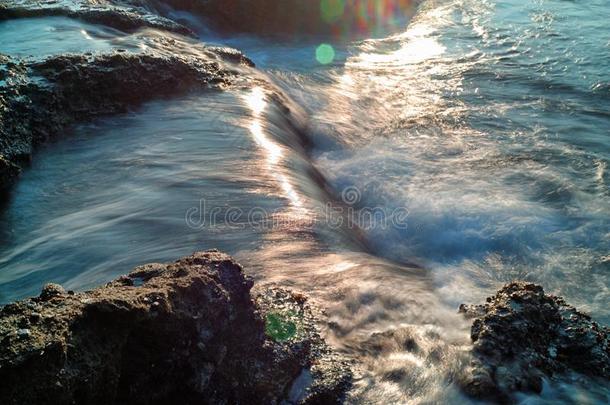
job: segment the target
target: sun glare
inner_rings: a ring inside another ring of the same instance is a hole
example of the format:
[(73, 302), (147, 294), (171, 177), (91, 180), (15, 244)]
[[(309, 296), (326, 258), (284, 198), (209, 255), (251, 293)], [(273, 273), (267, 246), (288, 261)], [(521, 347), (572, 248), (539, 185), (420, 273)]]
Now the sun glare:
[(254, 141), (261, 149), (265, 155), (268, 173), (276, 180), (286, 199), (288, 199), (293, 207), (302, 208), (302, 202), (297, 192), (294, 188), (288, 177), (282, 171), (281, 165), (284, 154), (282, 146), (271, 139), (265, 132), (262, 118), (261, 117), (267, 106), (266, 96), (264, 90), (259, 87), (255, 87), (251, 92), (244, 97), (245, 101), (251, 111), (253, 119), (248, 128)]

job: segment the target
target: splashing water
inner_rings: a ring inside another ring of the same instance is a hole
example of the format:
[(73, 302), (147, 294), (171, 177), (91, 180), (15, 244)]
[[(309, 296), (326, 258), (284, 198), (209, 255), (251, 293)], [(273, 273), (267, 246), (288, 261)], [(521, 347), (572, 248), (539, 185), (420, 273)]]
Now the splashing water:
[[(85, 288), (109, 280), (144, 262), (169, 261), (198, 249), (219, 248), (236, 256), (260, 285), (277, 284), (304, 291), (326, 310), (325, 337), (338, 349), (357, 360), (356, 381), (348, 401), (359, 403), (468, 403), (453, 383), (468, 362), (469, 325), (455, 313), (459, 302), (480, 302), (504, 282), (517, 278), (535, 281), (606, 323), (610, 320), (610, 200), (608, 166), (610, 160), (609, 91), (610, 42), (606, 36), (610, 10), (602, 0), (582, 4), (549, 0), (525, 3), (514, 0), (431, 0), (422, 3), (412, 21), (397, 33), (352, 42), (339, 35), (324, 41), (334, 52), (317, 52), (321, 42), (273, 43), (250, 35), (228, 38), (206, 33), (203, 39), (238, 47), (257, 62), (263, 72), (247, 72), (261, 80), (250, 87), (150, 103), (135, 112), (77, 127), (70, 138), (45, 146), (20, 181), (1, 218), (0, 297), (4, 302), (36, 293), (44, 282), (57, 281), (71, 288)], [(39, 56), (77, 50), (135, 49), (156, 44), (146, 34), (129, 36), (60, 17), (1, 22), (0, 33), (22, 39), (0, 44), (0, 53)], [(566, 378), (546, 381), (541, 397), (519, 396), (523, 403), (573, 402), (604, 403), (610, 398), (608, 387)], [(329, 21), (345, 12), (346, 2), (327, 1), (325, 7)], [(271, 331), (281, 338), (293, 330), (283, 319), (271, 319)], [(344, 220), (380, 211), (385, 223)], [(363, 25), (393, 12), (368, 10)], [(53, 47), (35, 42), (43, 30)], [(329, 217), (329, 208), (343, 214)]]

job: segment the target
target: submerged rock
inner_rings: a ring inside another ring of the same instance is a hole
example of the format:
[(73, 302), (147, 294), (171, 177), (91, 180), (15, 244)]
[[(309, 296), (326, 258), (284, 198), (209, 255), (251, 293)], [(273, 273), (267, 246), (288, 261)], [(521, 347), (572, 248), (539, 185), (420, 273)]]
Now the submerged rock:
[(587, 315), (566, 304), (562, 298), (546, 294), (541, 286), (520, 282), (516, 282), (507, 285), (483, 305), (461, 305), (460, 312), (473, 320), (471, 335), (473, 346), (471, 365), (460, 382), (466, 393), (478, 398), (507, 402), (515, 391), (541, 392), (543, 378), (572, 371), (610, 381), (610, 329), (596, 323)]
[(140, 52), (125, 52), (118, 50), (110, 53), (54, 56), (41, 61), (29, 60), (18, 60), (0, 54), (0, 189), (6, 189), (17, 177), (20, 167), (29, 161), (34, 146), (65, 131), (69, 125), (98, 117), (127, 111), (131, 107), (154, 98), (179, 94), (198, 89), (220, 88), (236, 81), (240, 76), (240, 65), (253, 66), (252, 62), (236, 51), (219, 48), (209, 48), (192, 43), (181, 37), (155, 32), (142, 37), (147, 40), (147, 50)]
[(83, 293), (66, 293), (56, 285), (46, 286), (41, 296), (5, 306), (0, 313), (0, 403), (7, 404), (207, 403), (337, 403), (350, 383), (350, 372), (347, 364), (330, 351), (316, 330), (311, 309), (302, 296), (278, 289), (263, 290), (256, 298), (251, 295), (252, 282), (244, 276), (242, 268), (227, 255), (214, 251), (197, 253), (168, 265), (152, 264), (136, 268), (132, 273), (95, 290)]

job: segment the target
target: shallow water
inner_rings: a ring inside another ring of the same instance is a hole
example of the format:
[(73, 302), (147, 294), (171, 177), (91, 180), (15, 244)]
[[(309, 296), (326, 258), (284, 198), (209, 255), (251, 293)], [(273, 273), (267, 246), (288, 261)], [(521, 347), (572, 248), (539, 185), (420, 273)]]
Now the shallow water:
[[(459, 302), (479, 302), (505, 282), (517, 278), (538, 282), (606, 324), (610, 321), (610, 199), (608, 165), (610, 158), (610, 40), (607, 27), (610, 11), (603, 0), (589, 2), (493, 0), (424, 1), (412, 21), (399, 33), (368, 40), (323, 39), (335, 47), (335, 62), (322, 66), (314, 57), (320, 38), (278, 42), (250, 36), (224, 37), (202, 30), (202, 41), (234, 46), (253, 59), (270, 85), (189, 95), (180, 99), (152, 102), (129, 114), (78, 126), (69, 137), (43, 147), (16, 187), (0, 218), (0, 300), (5, 302), (37, 293), (44, 282), (55, 281), (75, 289), (93, 287), (147, 261), (169, 261), (198, 249), (219, 248), (236, 256), (260, 284), (274, 283), (306, 291), (328, 312), (325, 336), (336, 347), (359, 361), (351, 402), (466, 403), (449, 381), (464, 366), (469, 326), (454, 313)], [(10, 33), (21, 40), (0, 43), (0, 52), (38, 57), (66, 51), (138, 48), (147, 40), (60, 17), (0, 22), (0, 37)], [(542, 396), (521, 396), (523, 403), (604, 403), (610, 399), (609, 388), (591, 381), (575, 382), (566, 377), (547, 382)], [(371, 343), (382, 340), (382, 351), (371, 350)], [(417, 348), (403, 346), (406, 335)]]

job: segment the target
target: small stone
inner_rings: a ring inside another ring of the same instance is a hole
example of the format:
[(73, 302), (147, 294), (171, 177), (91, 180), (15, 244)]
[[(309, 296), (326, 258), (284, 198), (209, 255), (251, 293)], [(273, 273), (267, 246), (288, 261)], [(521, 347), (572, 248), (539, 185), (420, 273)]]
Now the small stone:
[(40, 321), (42, 317), (40, 313), (36, 312), (32, 312), (30, 315), (29, 320), (31, 323), (36, 323)]
[(40, 295), (39, 298), (44, 301), (47, 301), (55, 297), (61, 296), (66, 294), (65, 290), (60, 284), (49, 283), (44, 286)]
[(130, 277), (123, 275), (125, 276), (121, 276), (117, 281), (123, 285), (128, 286), (134, 286), (134, 281)]
[(20, 338), (26, 338), (30, 336), (31, 334), (31, 333), (30, 329), (19, 329), (17, 332), (17, 336)]
[(20, 328), (25, 329), (29, 328), (30, 324), (30, 321), (25, 317), (24, 317), (19, 320), (19, 324), (18, 324)]

